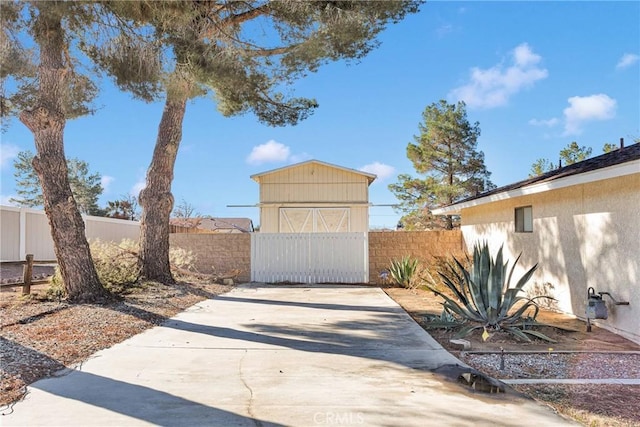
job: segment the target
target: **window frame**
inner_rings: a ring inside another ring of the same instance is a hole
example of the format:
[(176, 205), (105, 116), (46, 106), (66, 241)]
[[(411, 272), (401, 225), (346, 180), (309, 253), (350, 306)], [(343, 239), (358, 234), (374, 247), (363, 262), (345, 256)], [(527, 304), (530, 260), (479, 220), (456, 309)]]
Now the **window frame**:
[(528, 205), (526, 206), (519, 206), (514, 209), (514, 227), (516, 233), (533, 233), (533, 214), (532, 205)]

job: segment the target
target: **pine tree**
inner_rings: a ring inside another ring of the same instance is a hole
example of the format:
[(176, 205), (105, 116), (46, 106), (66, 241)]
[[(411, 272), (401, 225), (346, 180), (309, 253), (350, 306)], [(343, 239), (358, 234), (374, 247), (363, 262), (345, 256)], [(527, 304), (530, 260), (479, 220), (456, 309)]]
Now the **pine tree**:
[[(539, 158), (533, 163), (529, 174), (529, 179), (551, 171), (560, 166), (567, 166), (587, 159), (591, 156), (592, 148), (584, 146), (580, 147), (576, 141), (573, 141), (559, 152), (559, 165), (557, 166), (552, 162), (544, 158)], [(610, 148), (616, 149), (616, 147), (608, 143), (603, 146), (603, 152), (606, 153), (613, 150)]]
[(531, 178), (542, 175), (555, 169), (556, 167), (552, 162), (547, 159), (543, 158), (539, 158), (532, 164), (529, 176)]
[(590, 157), (592, 152), (592, 148), (584, 146), (580, 147), (577, 142), (573, 141), (560, 151), (560, 158), (562, 161), (562, 165), (567, 166), (585, 160)]
[[(101, 183), (101, 175), (97, 173), (90, 173), (88, 163), (73, 157), (67, 161), (68, 178), (72, 193), (80, 212), (89, 215), (95, 215), (99, 213), (98, 200), (103, 191)], [(18, 198), (13, 198), (9, 200), (19, 206), (32, 207), (42, 207), (44, 203), (41, 186), (37, 175), (32, 165), (34, 155), (30, 150), (19, 152), (14, 163), (17, 192)]]
[[(64, 128), (68, 120), (90, 112), (90, 102), (96, 94), (96, 87), (89, 78), (79, 72), (76, 58), (72, 56), (74, 35), (79, 29), (90, 27), (94, 21), (94, 11), (98, 4), (85, 2), (16, 1), (2, 3), (0, 34), (2, 48), (0, 52), (0, 79), (3, 89), (0, 93), (0, 112), (2, 116), (17, 115), (21, 122), (33, 133), (36, 152), (32, 163), (42, 187), (43, 203), (49, 222), (55, 253), (68, 299), (74, 302), (99, 302), (108, 298), (108, 293), (99, 281), (86, 237), (84, 223), (72, 192), (64, 150)], [(35, 50), (25, 49), (21, 44), (26, 40), (34, 46)], [(9, 79), (13, 79), (11, 86), (4, 83)]]
[(470, 124), (467, 118), (466, 107), (463, 101), (452, 105), (443, 100), (426, 107), (423, 113), (423, 121), (419, 125), (420, 134), (413, 137), (415, 142), (407, 145), (407, 156), (412, 162), (417, 172), (424, 175), (424, 178), (413, 178), (408, 175), (399, 175), (399, 182), (388, 187), (401, 202), (400, 210), (406, 214), (402, 221), (408, 223), (409, 227), (426, 229), (437, 228), (453, 229), (454, 218), (450, 216), (443, 218), (433, 218), (429, 211), (434, 207), (451, 204), (463, 198), (475, 195), (494, 187), (489, 178), (490, 174), (484, 164), (484, 154), (477, 150), (477, 139), (480, 134), (479, 123)]
[(308, 117), (318, 105), (314, 99), (289, 97), (284, 93), (294, 81), (330, 61), (360, 59), (377, 46), (376, 36), (390, 23), (399, 22), (406, 14), (418, 12), (419, 1), (296, 1), (196, 2), (186, 1), (164, 2), (109, 2), (104, 5), (121, 19), (126, 19), (131, 27), (147, 29), (131, 33), (121, 32), (102, 48), (85, 45), (85, 49), (98, 65), (114, 77), (116, 84), (142, 99), (151, 100), (164, 97), (165, 107), (160, 121), (153, 157), (147, 172), (145, 189), (140, 193), (139, 199), (142, 210), (140, 247), (141, 277), (169, 283), (173, 281), (169, 265), (169, 219), (174, 203), (171, 187), (175, 162), (182, 136), (182, 125), (188, 100), (198, 96), (213, 95), (219, 112), (226, 117), (251, 112), (263, 123), (273, 126), (293, 125)]

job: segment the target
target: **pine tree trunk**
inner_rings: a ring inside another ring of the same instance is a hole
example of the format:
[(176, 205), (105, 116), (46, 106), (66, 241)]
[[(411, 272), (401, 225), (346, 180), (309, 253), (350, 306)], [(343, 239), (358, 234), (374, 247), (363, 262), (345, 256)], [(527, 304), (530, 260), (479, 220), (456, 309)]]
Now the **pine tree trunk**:
[(174, 173), (174, 166), (182, 134), (182, 126), (186, 108), (187, 95), (172, 98), (168, 95), (160, 124), (156, 144), (146, 179), (146, 186), (140, 193), (139, 201), (142, 208), (140, 246), (140, 257), (141, 279), (154, 280), (164, 283), (175, 283), (170, 269), (169, 256), (169, 221), (174, 202), (171, 192), (171, 185)]
[(48, 218), (56, 256), (69, 301), (74, 302), (99, 302), (108, 298), (108, 293), (100, 283), (91, 256), (85, 233), (84, 223), (72, 194), (69, 184), (66, 159), (64, 153), (64, 130), (66, 122), (62, 100), (67, 87), (66, 75), (68, 72), (62, 60), (65, 47), (64, 36), (60, 18), (43, 12), (37, 17), (35, 37), (40, 49), (39, 85), (37, 106), (33, 109), (23, 111), (20, 115), (20, 119), (34, 135), (36, 154), (33, 160), (33, 165), (41, 183), (44, 202), (44, 208)]

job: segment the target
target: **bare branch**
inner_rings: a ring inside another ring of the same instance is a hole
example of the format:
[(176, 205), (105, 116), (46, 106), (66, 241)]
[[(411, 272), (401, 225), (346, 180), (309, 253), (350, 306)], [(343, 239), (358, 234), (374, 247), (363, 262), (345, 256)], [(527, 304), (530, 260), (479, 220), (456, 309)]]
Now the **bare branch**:
[(219, 25), (222, 27), (226, 27), (234, 25), (237, 25), (255, 18), (259, 16), (267, 14), (270, 10), (270, 6), (265, 3), (265, 4), (242, 13), (232, 15), (222, 20)]

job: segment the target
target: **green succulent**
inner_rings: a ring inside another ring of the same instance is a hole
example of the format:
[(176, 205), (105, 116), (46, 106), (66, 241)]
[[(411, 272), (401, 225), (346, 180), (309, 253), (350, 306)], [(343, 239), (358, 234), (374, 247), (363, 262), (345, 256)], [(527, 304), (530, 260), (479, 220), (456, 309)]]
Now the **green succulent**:
[(392, 260), (389, 272), (392, 278), (396, 283), (405, 288), (410, 288), (412, 284), (413, 278), (417, 270), (419, 262), (417, 259), (406, 256), (398, 260)]
[[(529, 343), (531, 336), (552, 342), (550, 338), (540, 332), (525, 328), (541, 324), (534, 321), (540, 309), (534, 300), (541, 298), (551, 298), (545, 295), (529, 298), (518, 295), (537, 268), (537, 264), (530, 268), (516, 283), (514, 287), (510, 286), (515, 267), (521, 255), (517, 257), (509, 271), (508, 262), (503, 262), (503, 250), (501, 245), (495, 258), (491, 257), (487, 242), (474, 244), (473, 264), (469, 272), (454, 256), (453, 263), (447, 263), (445, 270), (438, 273), (444, 284), (453, 294), (453, 298), (443, 293), (432, 286), (428, 286), (430, 290), (444, 299), (443, 306), (445, 310), (460, 320), (470, 324), (466, 325), (457, 333), (456, 338), (464, 337), (476, 329), (493, 330), (504, 330)], [(523, 302), (516, 310), (515, 306), (519, 302)], [(528, 314), (525, 322), (524, 314)]]

